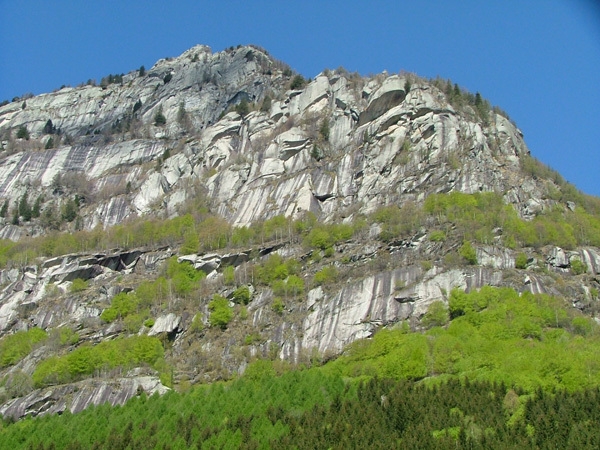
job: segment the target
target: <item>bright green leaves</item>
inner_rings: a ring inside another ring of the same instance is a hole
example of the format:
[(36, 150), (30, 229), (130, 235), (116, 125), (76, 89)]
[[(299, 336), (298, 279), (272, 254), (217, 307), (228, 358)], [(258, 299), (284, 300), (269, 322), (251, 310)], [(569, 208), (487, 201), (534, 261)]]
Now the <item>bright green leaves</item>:
[(126, 338), (122, 338), (110, 341), (105, 341), (95, 346), (87, 345), (82, 346), (63, 356), (55, 356), (42, 361), (36, 368), (33, 374), (33, 379), (35, 386), (40, 387), (51, 384), (64, 383), (77, 380), (83, 377), (91, 375), (96, 371), (110, 370), (116, 367), (129, 368), (146, 364), (154, 367), (162, 360), (164, 353), (161, 343), (157, 338), (146, 336), (133, 336)]
[(35, 327), (25, 331), (19, 331), (13, 334), (3, 337), (0, 341), (0, 367), (4, 367), (16, 364), (20, 360), (31, 352), (36, 344), (41, 342), (47, 339), (47, 333), (39, 328)]
[(225, 329), (233, 317), (233, 310), (229, 305), (229, 301), (225, 298), (219, 295), (214, 295), (210, 303), (209, 301), (208, 308), (210, 312), (209, 321), (211, 326), (220, 328)]

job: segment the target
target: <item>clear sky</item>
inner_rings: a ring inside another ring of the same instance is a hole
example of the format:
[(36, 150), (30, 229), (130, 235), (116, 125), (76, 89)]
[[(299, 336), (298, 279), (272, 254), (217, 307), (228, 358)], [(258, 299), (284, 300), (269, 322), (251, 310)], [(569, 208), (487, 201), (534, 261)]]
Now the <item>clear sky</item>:
[(237, 44), (258, 44), (308, 78), (325, 69), (341, 67), (364, 74), (405, 70), (427, 78), (438, 76), (450, 79), (473, 93), (478, 91), (493, 104), (505, 110), (520, 128), (533, 155), (556, 170), (585, 192), (600, 196), (600, 6), (596, 0), (431, 0), (413, 1), (371, 0), (236, 1), (72, 0), (0, 0), (0, 101), (30, 92), (37, 94), (117, 73), (125, 73), (143, 66), (150, 68), (158, 58), (178, 55), (195, 44), (207, 44), (216, 52)]

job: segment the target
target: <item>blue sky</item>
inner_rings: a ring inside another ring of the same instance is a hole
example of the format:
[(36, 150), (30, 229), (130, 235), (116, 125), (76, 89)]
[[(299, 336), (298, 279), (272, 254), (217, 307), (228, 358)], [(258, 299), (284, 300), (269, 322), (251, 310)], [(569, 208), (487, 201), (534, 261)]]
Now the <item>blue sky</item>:
[(479, 92), (493, 104), (505, 110), (520, 128), (533, 155), (555, 169), (584, 192), (600, 196), (600, 7), (595, 0), (506, 0), (342, 1), (153, 1), (0, 0), (0, 101), (31, 92), (36, 94), (102, 77), (111, 73), (124, 73), (144, 65), (149, 69), (158, 58), (178, 55), (195, 44), (207, 44), (216, 52), (237, 44), (257, 43), (307, 77), (313, 77), (325, 68), (335, 69), (340, 66), (364, 74), (405, 70), (427, 78), (438, 76), (449, 79), (472, 92)]

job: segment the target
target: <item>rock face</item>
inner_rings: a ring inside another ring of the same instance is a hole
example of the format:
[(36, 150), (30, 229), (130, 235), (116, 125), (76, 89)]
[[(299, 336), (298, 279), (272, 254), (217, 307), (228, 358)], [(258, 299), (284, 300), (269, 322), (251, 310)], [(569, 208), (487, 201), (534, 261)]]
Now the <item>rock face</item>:
[[(12, 204), (27, 194), (30, 201), (43, 195), (42, 209), (62, 206), (68, 197), (76, 195), (86, 201), (80, 211), (84, 228), (115, 225), (132, 216), (151, 214), (161, 207), (174, 214), (178, 206), (196, 194), (192, 187), (201, 184), (216, 211), (233, 224), (245, 225), (281, 214), (293, 216), (309, 210), (327, 222), (348, 209), (355, 213), (369, 213), (380, 205), (418, 201), (430, 193), (456, 190), (469, 193), (483, 191), (505, 192), (506, 200), (515, 204), (523, 215), (544, 207), (539, 185), (519, 174), (519, 156), (529, 153), (519, 131), (506, 118), (491, 111), (487, 126), (473, 113), (457, 112), (438, 88), (425, 80), (413, 79), (409, 86), (406, 76), (391, 75), (357, 80), (345, 74), (322, 73), (301, 90), (285, 91), (288, 82), (281, 65), (262, 51), (248, 46), (213, 55), (207, 47), (198, 46), (171, 60), (161, 60), (142, 77), (135, 72), (125, 75), (122, 84), (70, 88), (28, 99), (24, 110), (19, 102), (0, 107), (0, 135), (7, 153), (0, 167), (0, 197)], [(0, 234), (16, 240), (23, 234), (40, 233), (40, 229), (18, 229), (6, 222)], [(257, 109), (242, 116), (233, 111), (218, 118), (221, 113), (243, 101)], [(29, 141), (14, 138), (17, 129), (25, 125), (32, 137)], [(61, 135), (42, 134), (49, 119)], [(166, 119), (166, 125), (154, 125), (159, 109)], [(44, 148), (51, 137), (56, 148)]]
[(90, 406), (106, 403), (113, 405), (123, 405), (126, 401), (143, 392), (149, 395), (156, 393), (161, 395), (170, 390), (162, 385), (156, 376), (137, 376), (137, 377), (121, 378), (113, 380), (97, 380), (87, 381), (46, 389), (36, 390), (23, 397), (17, 398), (0, 407), (0, 414), (7, 418), (17, 419), (22, 417), (49, 414), (60, 414), (68, 410), (72, 413), (77, 413)]
[[(484, 117), (472, 104), (453, 105), (440, 84), (409, 75), (379, 75), (364, 79), (341, 70), (323, 72), (298, 89), (291, 89), (291, 69), (252, 45), (214, 54), (205, 46), (196, 46), (176, 58), (160, 60), (143, 75), (132, 71), (116, 83), (64, 89), (0, 107), (0, 204), (8, 207), (0, 222), (0, 238), (16, 241), (41, 235), (83, 229), (93, 234), (135, 218), (175, 218), (190, 204), (199, 204), (238, 228), (281, 215), (297, 219), (309, 212), (324, 223), (349, 222), (386, 205), (421, 204), (429, 194), (453, 192), (498, 192), (526, 219), (557, 204), (544, 194), (555, 182), (529, 176), (521, 168), (521, 160), (529, 154), (520, 131), (503, 115), (489, 109)], [(343, 255), (351, 275), (329, 287), (308, 285), (319, 266), (299, 243), (280, 237), (259, 247), (195, 254), (179, 254), (175, 241), (162, 248), (114, 249), (93, 253), (82, 244), (82, 252), (33, 260), (27, 256), (0, 271), (0, 337), (36, 326), (49, 331), (65, 326), (76, 331), (81, 343), (93, 344), (127, 334), (158, 336), (168, 346), (176, 380), (208, 381), (241, 373), (249, 360), (260, 355), (302, 362), (312, 353), (335, 355), (355, 340), (370, 337), (378, 328), (406, 320), (416, 329), (432, 301), (446, 302), (452, 288), (473, 289), (486, 285), (507, 286), (536, 293), (557, 293), (553, 276), (569, 277), (576, 259), (585, 270), (586, 286), (570, 284), (574, 306), (587, 309), (600, 268), (600, 252), (593, 247), (568, 251), (554, 246), (536, 250), (538, 261), (528, 254), (528, 270), (516, 269), (517, 251), (491, 244), (476, 247), (476, 267), (447, 267), (442, 258), (460, 244), (431, 244), (422, 232), (408, 240), (385, 245), (375, 239), (382, 231), (376, 223), (360, 237), (336, 246), (335, 252)], [(13, 399), (5, 398), (0, 414), (12, 417), (79, 410), (104, 401), (119, 405), (136, 394), (166, 391), (154, 376), (133, 375), (111, 379), (94, 379), (30, 392)], [(153, 305), (153, 323), (105, 323), (99, 318), (116, 294), (133, 290), (143, 281), (165, 275), (164, 261), (173, 256), (208, 275), (201, 297), (179, 296), (168, 283), (168, 302)], [(270, 288), (256, 287), (248, 266), (271, 254), (295, 258), (305, 265), (306, 297), (278, 299)], [(229, 334), (210, 326), (208, 303), (215, 293), (234, 300), (234, 288), (223, 281), (226, 267), (243, 280), (251, 295)], [(22, 373), (29, 377), (50, 347), (40, 347), (15, 365), (0, 369), (0, 379)], [(36, 203), (41, 216), (32, 220), (14, 213), (16, 203)], [(71, 290), (75, 279), (87, 280), (91, 289), (79, 294)], [(30, 140), (16, 138), (20, 127), (27, 127)], [(126, 234), (118, 241), (128, 248)]]

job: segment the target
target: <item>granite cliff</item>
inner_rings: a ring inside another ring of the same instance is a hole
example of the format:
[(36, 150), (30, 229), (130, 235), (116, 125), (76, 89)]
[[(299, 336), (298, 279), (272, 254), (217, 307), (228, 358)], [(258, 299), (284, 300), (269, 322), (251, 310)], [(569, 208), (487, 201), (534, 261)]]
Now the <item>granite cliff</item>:
[[(560, 193), (569, 189), (558, 179), (528, 169), (532, 161), (521, 132), (500, 109), (444, 80), (428, 80), (406, 73), (364, 77), (341, 70), (325, 71), (308, 81), (258, 47), (243, 46), (215, 54), (206, 46), (196, 46), (176, 58), (159, 60), (153, 67), (89, 84), (11, 102), (0, 108), (0, 198), (7, 207), (0, 222), (0, 238), (20, 244), (52, 235), (59, 242), (75, 232), (101, 235), (125, 224), (158, 221), (188, 215), (208, 214), (239, 231), (256, 224), (280, 223), (279, 232), (247, 243), (204, 246), (202, 241), (192, 253), (180, 240), (132, 246), (124, 236), (113, 249), (99, 237), (94, 245), (57, 255), (56, 245), (41, 254), (22, 252), (4, 261), (0, 276), (0, 338), (36, 327), (48, 332), (68, 328), (76, 337), (60, 345), (41, 340), (30, 353), (0, 369), (5, 384), (1, 414), (15, 417), (46, 412), (78, 411), (90, 403), (125, 401), (140, 390), (164, 392), (156, 371), (144, 363), (126, 373), (104, 370), (65, 384), (57, 380), (42, 388), (31, 379), (39, 363), (51, 354), (64, 355), (81, 347), (136, 334), (161, 338), (173, 386), (224, 378), (243, 372), (247, 363), (255, 357), (280, 358), (298, 364), (334, 357), (353, 341), (371, 336), (378, 328), (405, 321), (416, 327), (432, 302), (445, 301), (452, 288), (471, 289), (489, 285), (563, 295), (581, 309), (592, 311), (597, 294), (600, 251), (592, 245), (522, 247), (503, 243), (501, 226), (494, 229), (495, 235), (474, 245), (475, 259), (469, 264), (450, 258), (464, 242), (451, 239), (430, 239), (435, 226), (426, 221), (403, 236), (381, 239), (382, 224), (369, 219), (359, 232), (328, 245), (309, 246), (292, 224), (308, 218), (322, 224), (353, 224), (393, 205), (418, 210), (430, 195), (457, 192), (467, 194), (493, 193), (525, 223), (548, 211), (582, 207)], [(152, 306), (144, 325), (102, 319), (114, 298), (160, 276), (173, 258), (189, 263), (208, 276), (192, 295), (169, 292), (166, 303)], [(255, 282), (253, 267), (260, 267), (273, 255), (298, 262), (295, 271), (304, 284), (301, 295), (278, 294), (276, 287)], [(233, 301), (236, 286), (248, 286), (249, 296), (226, 327), (218, 327), (208, 319), (214, 310), (210, 300), (216, 294)], [(332, 283), (312, 283), (313, 276), (327, 266), (343, 274)], [(527, 255), (526, 264), (516, 262), (520, 254)], [(82, 289), (73, 289), (74, 281), (86, 283)], [(572, 271), (574, 260), (586, 268)]]

